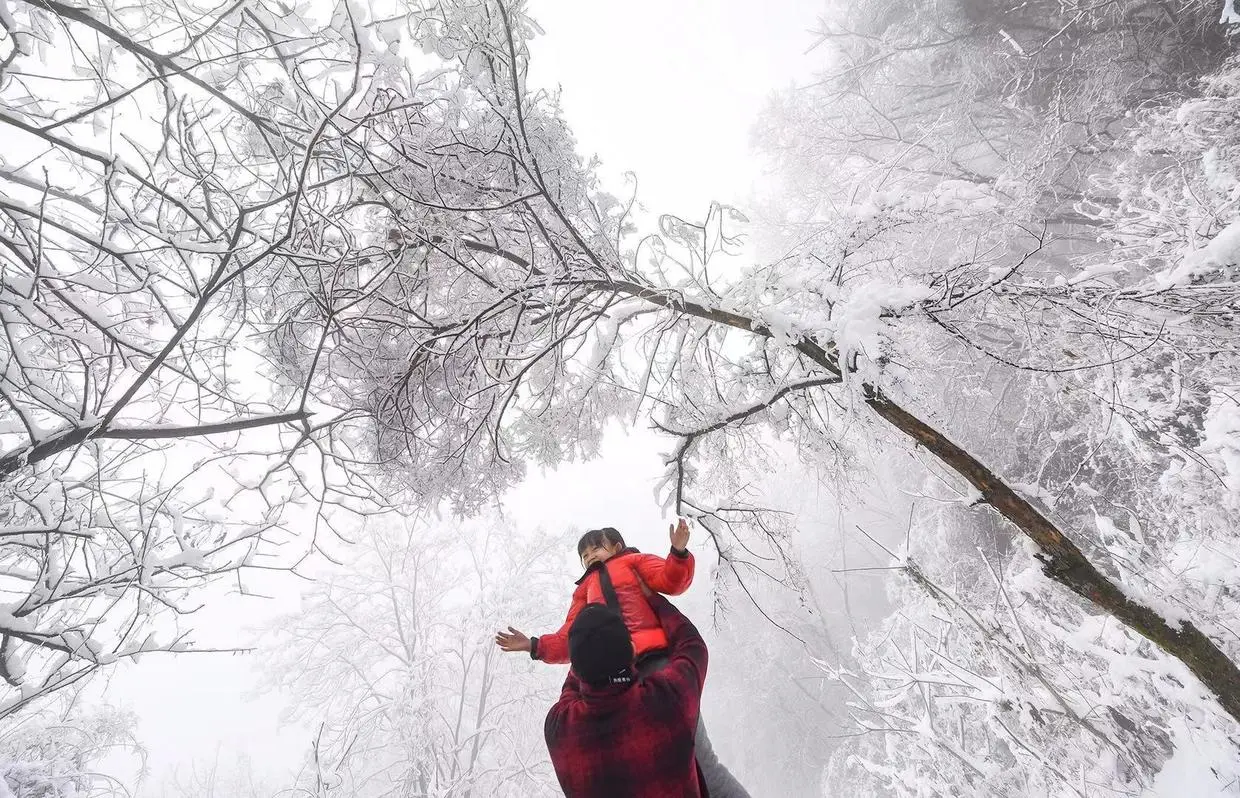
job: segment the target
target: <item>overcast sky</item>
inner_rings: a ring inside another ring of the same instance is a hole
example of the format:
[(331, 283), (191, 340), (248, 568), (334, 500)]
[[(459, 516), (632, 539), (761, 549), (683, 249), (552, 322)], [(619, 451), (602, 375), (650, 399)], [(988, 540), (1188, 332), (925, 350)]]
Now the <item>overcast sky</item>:
[[(742, 203), (760, 166), (749, 147), (749, 130), (770, 93), (809, 76), (814, 59), (804, 54), (812, 39), (809, 33), (822, 6), (820, 0), (772, 0), (760, 6), (737, 0), (630, 0), (621, 4), (574, 0), (532, 0), (532, 12), (547, 33), (532, 44), (531, 84), (561, 90), (564, 114), (576, 134), (584, 157), (596, 154), (604, 161), (604, 177), (617, 193), (619, 176), (628, 170), (639, 174), (640, 198), (650, 212), (702, 216), (711, 200)], [(107, 690), (108, 701), (133, 709), (140, 717), (139, 737), (149, 748), (151, 777), (142, 795), (156, 796), (167, 772), (218, 755), (225, 766), (247, 749), (261, 770), (277, 773), (296, 764), (307, 743), (299, 734), (279, 734), (279, 700), (243, 694), (250, 678), (246, 656), (151, 657), (136, 665), (118, 667)], [(652, 436), (639, 434), (632, 439), (610, 441), (602, 462), (567, 467), (557, 474), (537, 477), (513, 495), (508, 507), (523, 524), (584, 527), (605, 523), (623, 528), (638, 547), (656, 549), (665, 544), (666, 527), (652, 491), (661, 466)], [(252, 608), (232, 606), (214, 613), (212, 624), (223, 635), (241, 629), (256, 616)]]
[(770, 93), (811, 75), (814, 58), (804, 53), (814, 40), (810, 33), (823, 7), (823, 0), (773, 0), (760, 4), (735, 0), (630, 0), (624, 3), (582, 2), (578, 0), (532, 0), (531, 10), (547, 34), (532, 43), (531, 82), (549, 87), (562, 86), (564, 113), (585, 154), (597, 153), (603, 160), (604, 172), (611, 177), (630, 170), (639, 174), (641, 198), (652, 212), (703, 213), (710, 200), (738, 202), (745, 198), (758, 165), (749, 148), (749, 130)]

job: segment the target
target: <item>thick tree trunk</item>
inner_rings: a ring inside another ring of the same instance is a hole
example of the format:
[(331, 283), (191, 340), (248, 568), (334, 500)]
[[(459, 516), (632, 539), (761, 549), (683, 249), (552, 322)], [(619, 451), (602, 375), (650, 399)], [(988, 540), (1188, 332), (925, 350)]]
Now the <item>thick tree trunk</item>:
[(940, 432), (896, 404), (878, 390), (868, 386), (865, 401), (878, 415), (909, 436), (963, 477), (981, 493), (982, 499), (1015, 525), (1039, 546), (1045, 575), (1066, 587), (1154, 643), (1186, 665), (1216, 697), (1227, 713), (1240, 722), (1240, 669), (1203, 633), (1191, 623), (1171, 624), (1159, 612), (1127, 597), (1118, 585), (1098, 570), (1061, 530), (987, 467)]
[[(949, 439), (946, 435), (892, 401), (879, 388), (867, 384), (862, 388), (866, 404), (879, 416), (911, 438), (980, 491), (982, 499), (1039, 546), (1044, 574), (1154, 643), (1184, 664), (1215, 696), (1225, 711), (1240, 723), (1240, 668), (1206, 635), (1190, 622), (1171, 623), (1159, 612), (1128, 597), (1116, 583), (1097, 569), (1066, 534), (978, 459)], [(672, 296), (635, 284), (610, 283), (611, 287), (669, 309), (768, 337), (774, 334), (764, 323), (737, 313)], [(804, 338), (795, 344), (795, 348), (830, 374), (841, 375), (837, 353)]]

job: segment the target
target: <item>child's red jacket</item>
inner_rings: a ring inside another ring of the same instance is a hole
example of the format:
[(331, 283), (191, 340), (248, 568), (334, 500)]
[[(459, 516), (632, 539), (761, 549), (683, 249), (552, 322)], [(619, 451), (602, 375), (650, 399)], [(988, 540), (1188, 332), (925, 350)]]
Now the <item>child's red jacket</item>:
[(531, 638), (531, 657), (549, 663), (567, 663), (569, 659), (568, 633), (582, 607), (592, 603), (607, 604), (620, 612), (631, 634), (636, 658), (647, 652), (668, 648), (668, 638), (646, 596), (642, 592), (637, 576), (653, 591), (668, 595), (679, 595), (689, 587), (694, 575), (695, 562), (691, 552), (672, 549), (666, 559), (642, 553), (630, 546), (602, 563), (594, 563), (578, 581), (567, 617), (561, 628), (555, 633)]

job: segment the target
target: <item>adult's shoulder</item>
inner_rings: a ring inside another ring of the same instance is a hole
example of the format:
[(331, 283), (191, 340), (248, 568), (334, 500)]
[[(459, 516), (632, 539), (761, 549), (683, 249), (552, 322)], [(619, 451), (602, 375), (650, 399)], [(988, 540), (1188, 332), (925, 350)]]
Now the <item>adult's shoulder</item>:
[(568, 724), (572, 711), (572, 705), (579, 699), (571, 698), (562, 698), (553, 705), (548, 711), (544, 721), (544, 732), (545, 738), (549, 744), (563, 734)]
[(646, 676), (635, 686), (643, 712), (658, 722), (669, 723), (686, 720), (691, 716), (696, 719), (698, 704), (700, 697), (691, 681), (671, 668), (664, 668)]

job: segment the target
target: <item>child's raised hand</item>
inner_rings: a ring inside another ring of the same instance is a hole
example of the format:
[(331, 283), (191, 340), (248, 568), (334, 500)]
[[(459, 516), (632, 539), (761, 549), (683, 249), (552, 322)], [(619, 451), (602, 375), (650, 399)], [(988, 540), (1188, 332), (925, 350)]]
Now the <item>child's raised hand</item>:
[(531, 643), (529, 637), (510, 626), (507, 632), (500, 631), (496, 633), (495, 642), (504, 652), (529, 652), (531, 649)]
[(673, 526), (669, 525), (669, 533), (672, 547), (679, 551), (685, 551), (688, 546), (690, 534), (687, 520), (679, 517), (677, 525)]

